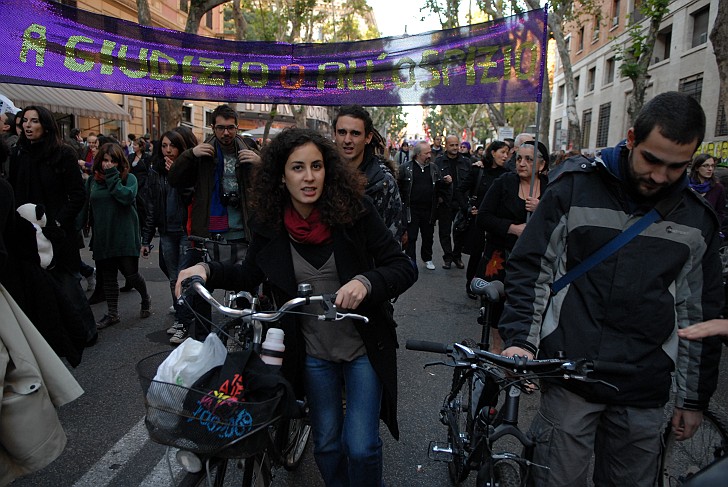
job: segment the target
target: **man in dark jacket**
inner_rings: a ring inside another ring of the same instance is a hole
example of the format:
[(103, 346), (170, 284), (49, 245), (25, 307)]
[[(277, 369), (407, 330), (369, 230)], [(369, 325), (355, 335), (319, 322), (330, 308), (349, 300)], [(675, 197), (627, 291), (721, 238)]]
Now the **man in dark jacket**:
[(468, 173), (472, 164), (470, 157), (459, 152), (460, 144), (457, 136), (451, 135), (446, 138), (445, 153), (439, 156), (435, 161), (435, 165), (439, 168), (446, 190), (438, 205), (437, 214), (439, 239), (443, 252), (443, 269), (450, 269), (453, 263), (460, 269), (465, 268), (462, 261), (463, 235), (456, 233), (451, 240), (453, 220), (459, 209), (459, 205), (454, 195), (454, 189)]
[(427, 269), (434, 270), (435, 266), (432, 260), (432, 251), (434, 236), (434, 226), (438, 196), (442, 196), (440, 172), (435, 165), (430, 163), (431, 157), (431, 150), (428, 142), (419, 142), (412, 150), (412, 158), (399, 167), (398, 182), (405, 207), (405, 212), (408, 224), (407, 228), (408, 240), (406, 248), (406, 253), (412, 261), (416, 263), (416, 248), (418, 233), (422, 234), (422, 243), (420, 253), (422, 259), (425, 263)]
[[(255, 141), (237, 135), (238, 113), (228, 105), (220, 105), (212, 113), (214, 135), (202, 143), (181, 153), (168, 173), (169, 184), (181, 191), (193, 186), (194, 194), (189, 223), (190, 235), (219, 241), (231, 246), (237, 254), (234, 260), (242, 261), (249, 241), (250, 233), (248, 222), (250, 217), (250, 208), (246, 197), (252, 165), (260, 162)], [(202, 258), (200, 252), (186, 252), (182, 268), (198, 263)], [(193, 336), (204, 339), (208, 329), (197, 319)], [(171, 344), (180, 344), (187, 336), (188, 330), (181, 330), (170, 338)], [(209, 316), (210, 312), (209, 304), (194, 300), (197, 306)]]
[(334, 139), (343, 160), (347, 163), (359, 169), (367, 178), (367, 182), (365, 192), (373, 201), (377, 211), (384, 221), (386, 226), (398, 241), (406, 242), (406, 223), (403, 213), (403, 207), (395, 177), (383, 159), (377, 154), (378, 150), (384, 151), (384, 142), (375, 129), (370, 114), (361, 105), (347, 105), (340, 108), (334, 121)]
[[(548, 187), (508, 260), (506, 271), (506, 306), (499, 324), (507, 356), (584, 358), (626, 365), (630, 371), (624, 374), (598, 373), (595, 382), (550, 380), (543, 389), (540, 410), (530, 430), (537, 442), (533, 462), (550, 467), (532, 469), (537, 486), (585, 485), (590, 456), (595, 453), (594, 479), (595, 485), (655, 486), (664, 416), (663, 408), (669, 397), (673, 370), (677, 388), (672, 424), (678, 440), (689, 438), (702, 421), (702, 413), (716, 387), (720, 344), (712, 339), (689, 343), (678, 338), (677, 330), (719, 315), (723, 303), (717, 219), (709, 206), (687, 187), (686, 168), (704, 136), (705, 116), (698, 102), (686, 95), (670, 91), (657, 96), (644, 106), (623, 143), (612, 149), (605, 149), (595, 163), (579, 156), (565, 162), (565, 168)], [(551, 285), (654, 209), (658, 219), (608, 257), (602, 259), (554, 295)]]

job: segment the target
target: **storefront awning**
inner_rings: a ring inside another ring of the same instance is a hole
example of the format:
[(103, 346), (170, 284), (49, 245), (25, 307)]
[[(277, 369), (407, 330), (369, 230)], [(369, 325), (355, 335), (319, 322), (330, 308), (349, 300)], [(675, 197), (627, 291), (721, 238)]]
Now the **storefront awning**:
[(126, 111), (102, 93), (88, 91), (5, 83), (0, 83), (0, 92), (12, 101), (16, 107), (25, 107), (31, 105), (43, 106), (55, 113), (66, 114), (109, 120), (130, 120), (131, 118)]

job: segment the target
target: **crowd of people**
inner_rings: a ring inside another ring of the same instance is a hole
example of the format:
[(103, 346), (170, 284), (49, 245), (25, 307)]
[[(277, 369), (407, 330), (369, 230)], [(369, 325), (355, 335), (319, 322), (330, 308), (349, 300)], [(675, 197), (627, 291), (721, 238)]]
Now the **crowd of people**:
[[(263, 285), (281, 303), (295, 295), (296, 283), (313, 283), (317, 293), (336, 292), (336, 306), (360, 312), (372, 320), (367, 327), (352, 321), (331, 325), (296, 317), (286, 318), (283, 374), (309, 402), (316, 462), (326, 485), (383, 485), (380, 417), (397, 439), (396, 335), (392, 300), (416, 283), (420, 260), (426, 271), (434, 271), (434, 233), (437, 226), (443, 270), (464, 269), (465, 293), (475, 300), (469, 286), (473, 277), (505, 281), (507, 300), (494, 311), (493, 350), (511, 356), (550, 358), (565, 354), (634, 365), (636, 372), (626, 377), (604, 376), (619, 392), (600, 386), (573, 386), (557, 380), (544, 384), (540, 411), (530, 433), (536, 438), (535, 461), (551, 468), (537, 471), (539, 485), (583, 485), (590, 452), (596, 452), (595, 482), (599, 485), (650, 485), (657, 472), (660, 424), (673, 370), (678, 369), (678, 399), (672, 425), (682, 438), (691, 436), (700, 421), (700, 414), (715, 388), (720, 344), (709, 335), (728, 334), (728, 321), (720, 319), (724, 304), (719, 248), (726, 203), (725, 187), (715, 177), (716, 158), (694, 154), (704, 135), (704, 113), (697, 102), (679, 93), (664, 93), (647, 103), (623, 142), (590, 160), (578, 154), (552, 154), (530, 134), (474, 147), (454, 134), (405, 144), (393, 158), (366, 109), (357, 105), (341, 106), (333, 122), (332, 138), (307, 129), (287, 128), (262, 148), (252, 138), (238, 134), (238, 113), (227, 104), (212, 111), (212, 135), (201, 142), (185, 127), (170, 128), (152, 145), (144, 135), (121, 141), (99, 134), (88, 134), (84, 143), (76, 129), (65, 142), (50, 110), (32, 105), (15, 114), (3, 114), (4, 172), (12, 188), (13, 208), (27, 203), (41, 207), (47, 219), (43, 232), (52, 245), (53, 261), (39, 272), (64, 300), (72, 340), (52, 342), (57, 353), (79, 363), (81, 350), (97, 341), (98, 331), (121, 322), (118, 274), (124, 275), (124, 290), (135, 290), (140, 295), (139, 318), (150, 317), (153, 305), (138, 263), (151, 254), (154, 238), (159, 236), (159, 264), (169, 281), (174, 324), (166, 330), (174, 346), (190, 337), (201, 340), (211, 331), (204, 320), (176, 304), (182, 279), (198, 274), (210, 287), (256, 291)], [(9, 232), (7, 221), (2, 249), (35, 267), (42, 259), (20, 252), (22, 232)], [(615, 245), (611, 240), (654, 214), (642, 231)], [(31, 282), (7, 285), (25, 307)], [(86, 230), (95, 265), (82, 262), (79, 251)], [(192, 306), (198, 315), (210, 318), (209, 304), (194, 300)], [(105, 301), (106, 313), (96, 321), (89, 304)], [(610, 253), (593, 260), (593, 253), (611, 245)], [(3, 271), (1, 283), (9, 284), (10, 274)], [(342, 382), (347, 406), (342, 408)]]

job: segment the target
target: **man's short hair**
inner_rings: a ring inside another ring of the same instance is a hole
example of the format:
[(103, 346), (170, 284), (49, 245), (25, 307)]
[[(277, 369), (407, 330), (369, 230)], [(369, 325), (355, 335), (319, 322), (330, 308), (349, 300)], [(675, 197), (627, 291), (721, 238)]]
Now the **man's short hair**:
[(133, 134), (128, 134), (127, 138), (132, 142), (134, 142), (136, 140), (136, 136)]
[(213, 125), (216, 123), (217, 117), (221, 117), (224, 119), (234, 119), (236, 126), (238, 121), (238, 115), (237, 111), (233, 109), (230, 105), (226, 104), (222, 104), (215, 108), (212, 113), (211, 117)]
[(71, 128), (70, 135), (73, 139), (74, 138), (80, 134), (80, 129), (76, 128), (73, 128), (72, 130)]
[(411, 157), (415, 160), (419, 154), (422, 153), (425, 148), (429, 148), (430, 147), (428, 143), (423, 141), (424, 142), (419, 142), (413, 145)]
[(703, 109), (695, 99), (687, 94), (672, 91), (659, 94), (643, 106), (635, 121), (633, 129), (635, 137), (634, 142), (635, 146), (647, 138), (656, 126), (662, 136), (680, 145), (684, 145), (694, 142), (696, 149), (702, 142), (704, 137), (706, 121)]
[(333, 122), (333, 127), (335, 131), (339, 117), (346, 116), (362, 120), (364, 123), (365, 135), (372, 133), (374, 129), (373, 125), (373, 121), (369, 112), (360, 105), (355, 104), (351, 105), (345, 105), (340, 107)]

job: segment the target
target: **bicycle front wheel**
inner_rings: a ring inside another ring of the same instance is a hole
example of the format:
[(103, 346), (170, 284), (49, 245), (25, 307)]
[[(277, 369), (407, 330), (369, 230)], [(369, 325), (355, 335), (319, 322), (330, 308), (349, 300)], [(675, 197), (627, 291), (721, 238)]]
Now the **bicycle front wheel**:
[(270, 460), (267, 451), (248, 458), (244, 459), (243, 487), (270, 487), (272, 480), (272, 476)]
[(502, 461), (495, 464), (493, 473), (494, 475), (495, 485), (498, 487), (520, 487), (520, 475), (519, 470), (515, 465)]
[(182, 478), (178, 487), (208, 487), (206, 486), (221, 487), (224, 485), (225, 476), (229, 460), (221, 458), (216, 458), (211, 460), (208, 467), (204, 466), (200, 472), (192, 473), (186, 473)]
[(677, 441), (672, 431), (669, 420), (664, 434), (665, 446), (661, 463), (661, 475), (659, 481), (660, 487), (679, 487), (689, 478), (712, 463), (728, 454), (728, 428), (724, 419), (711, 410), (706, 410), (703, 415), (703, 421), (693, 436), (685, 441)]
[[(455, 398), (444, 406), (444, 415), (448, 428), (448, 442), (452, 452), (452, 458), (448, 465), (448, 473), (452, 484), (456, 486), (467, 479), (469, 472), (466, 462), (470, 446), (472, 421), (470, 421), (472, 376), (465, 378), (465, 383), (461, 386)], [(452, 388), (457, 386), (465, 372), (456, 368), (453, 373)]]
[(299, 465), (301, 461), (311, 433), (311, 427), (305, 419), (300, 418), (281, 421), (278, 425), (275, 432), (275, 444), (279, 454), (278, 462), (287, 470), (291, 471), (296, 469)]

